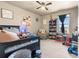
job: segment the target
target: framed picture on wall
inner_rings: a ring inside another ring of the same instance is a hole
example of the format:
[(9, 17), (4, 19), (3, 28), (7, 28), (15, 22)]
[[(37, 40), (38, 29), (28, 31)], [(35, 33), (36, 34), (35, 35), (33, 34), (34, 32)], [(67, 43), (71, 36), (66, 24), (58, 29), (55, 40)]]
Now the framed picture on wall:
[(13, 19), (13, 11), (7, 9), (1, 8), (1, 16), (2, 18)]

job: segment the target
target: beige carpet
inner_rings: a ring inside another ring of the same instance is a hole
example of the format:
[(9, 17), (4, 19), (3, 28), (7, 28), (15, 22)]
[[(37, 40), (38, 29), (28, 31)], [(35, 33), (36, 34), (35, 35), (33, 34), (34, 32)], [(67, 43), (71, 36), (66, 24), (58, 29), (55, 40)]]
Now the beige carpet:
[(76, 58), (76, 56), (72, 55), (69, 54), (67, 50), (68, 48), (69, 47), (61, 44), (63, 43), (59, 42), (58, 42), (54, 40), (41, 40), (41, 48), (42, 54), (41, 58)]

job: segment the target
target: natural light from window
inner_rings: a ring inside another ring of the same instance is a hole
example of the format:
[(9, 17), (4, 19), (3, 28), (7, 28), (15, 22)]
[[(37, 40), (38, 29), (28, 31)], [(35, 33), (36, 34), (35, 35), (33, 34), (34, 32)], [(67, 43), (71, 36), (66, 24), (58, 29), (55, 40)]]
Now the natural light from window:
[[(69, 26), (70, 20), (70, 16), (71, 15), (67, 14), (64, 22), (65, 34), (67, 29), (69, 32)], [(57, 23), (57, 33), (61, 33), (61, 26), (62, 24), (58, 16)]]

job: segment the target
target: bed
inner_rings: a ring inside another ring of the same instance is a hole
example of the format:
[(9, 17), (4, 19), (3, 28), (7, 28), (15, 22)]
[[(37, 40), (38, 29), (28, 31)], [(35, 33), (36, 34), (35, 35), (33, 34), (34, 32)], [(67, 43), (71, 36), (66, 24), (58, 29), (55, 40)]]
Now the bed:
[(6, 42), (0, 43), (0, 58), (8, 58), (12, 53), (21, 49), (28, 49), (32, 51), (31, 55), (31, 59), (32, 58), (36, 57), (36, 50), (40, 50), (40, 38), (36, 36), (34, 37), (24, 38), (22, 39), (10, 42)]

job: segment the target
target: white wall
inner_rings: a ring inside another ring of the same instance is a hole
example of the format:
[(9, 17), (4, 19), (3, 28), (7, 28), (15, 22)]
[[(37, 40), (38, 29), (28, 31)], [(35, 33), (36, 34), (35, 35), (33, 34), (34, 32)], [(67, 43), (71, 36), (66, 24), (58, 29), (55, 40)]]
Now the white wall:
[(79, 3), (78, 5), (78, 34), (79, 32)]
[[(79, 3), (78, 5), (78, 34), (79, 32)], [(79, 35), (78, 37), (78, 52), (79, 50)], [(79, 51), (78, 53), (78, 58), (79, 56)]]
[[(7, 19), (1, 18), (1, 12), (0, 13), (0, 25), (20, 25), (22, 20), (24, 16), (30, 16), (32, 21), (32, 25), (30, 31), (36, 33), (34, 32), (38, 32), (37, 31), (41, 26), (42, 20), (41, 16), (38, 15), (33, 13), (20, 8), (13, 5), (9, 4), (5, 2), (0, 2), (0, 12), (1, 10), (1, 8), (6, 8), (4, 9), (12, 10), (14, 13), (14, 19)], [(35, 20), (37, 17), (39, 20), (37, 23)]]
[[(79, 25), (78, 24), (78, 7), (76, 7), (69, 9), (65, 10), (61, 10), (53, 13), (51, 13), (53, 19), (58, 17), (58, 15), (66, 14), (70, 14), (70, 22), (69, 29), (71, 34), (74, 30), (75, 26)], [(44, 27), (43, 28), (47, 30), (48, 33), (49, 29), (49, 26), (50, 14), (43, 16), (43, 20), (46, 20), (46, 24), (42, 26)]]

